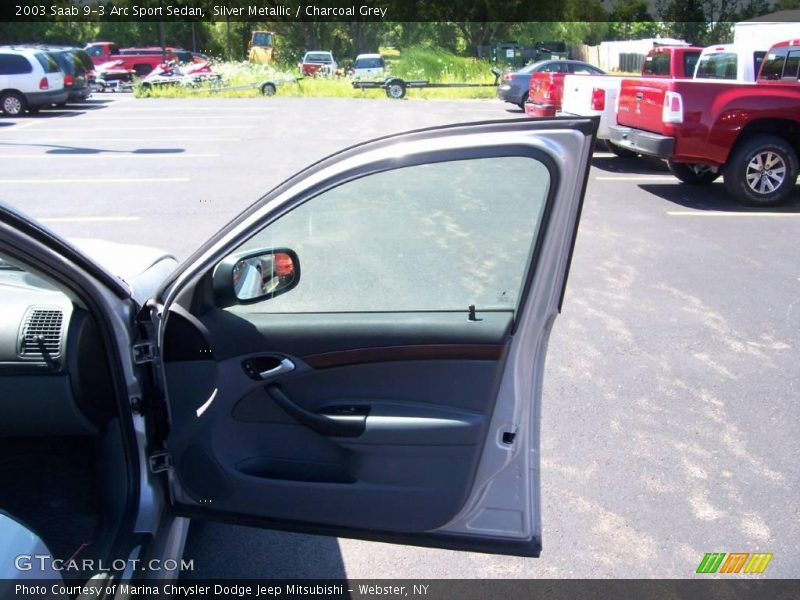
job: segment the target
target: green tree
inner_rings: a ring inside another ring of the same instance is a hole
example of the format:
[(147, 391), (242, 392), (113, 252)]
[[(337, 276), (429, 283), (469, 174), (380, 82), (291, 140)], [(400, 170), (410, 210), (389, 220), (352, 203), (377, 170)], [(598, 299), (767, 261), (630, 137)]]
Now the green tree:
[(606, 36), (606, 40), (626, 40), (658, 37), (663, 28), (662, 24), (654, 20), (648, 9), (649, 5), (645, 0), (623, 0), (614, 6), (613, 10), (609, 14), (609, 24)]

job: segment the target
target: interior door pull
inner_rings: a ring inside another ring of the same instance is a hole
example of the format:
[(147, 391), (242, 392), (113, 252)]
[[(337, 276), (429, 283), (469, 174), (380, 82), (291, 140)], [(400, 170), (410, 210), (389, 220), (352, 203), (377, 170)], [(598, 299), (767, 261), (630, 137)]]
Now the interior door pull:
[(268, 384), (266, 388), (267, 393), (284, 411), (297, 421), (321, 435), (337, 437), (357, 437), (365, 431), (367, 413), (350, 415), (327, 415), (309, 411), (292, 401), (277, 384)]
[(278, 365), (278, 366), (258, 373), (258, 377), (263, 380), (271, 378), (281, 374), (287, 373), (292, 371), (295, 369), (295, 365), (289, 358), (283, 358)]

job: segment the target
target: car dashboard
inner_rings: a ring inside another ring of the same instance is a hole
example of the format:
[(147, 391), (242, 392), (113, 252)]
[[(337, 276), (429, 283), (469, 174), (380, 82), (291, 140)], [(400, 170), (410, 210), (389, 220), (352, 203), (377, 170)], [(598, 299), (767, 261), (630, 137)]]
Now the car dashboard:
[(96, 324), (87, 311), (75, 305), (68, 296), (37, 276), (2, 263), (0, 271), (0, 369), (0, 437), (20, 437), (46, 435), (94, 434), (110, 415), (111, 387), (107, 361)]

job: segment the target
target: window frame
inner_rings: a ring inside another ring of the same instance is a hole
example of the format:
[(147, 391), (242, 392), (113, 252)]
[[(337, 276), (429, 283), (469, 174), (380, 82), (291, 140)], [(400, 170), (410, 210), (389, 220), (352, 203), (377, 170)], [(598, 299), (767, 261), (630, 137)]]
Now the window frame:
[[(236, 245), (229, 245), (221, 258), (213, 262), (205, 274), (210, 280), (219, 263), (238, 251), (260, 233), (297, 208), (334, 189), (368, 176), (415, 166), (476, 159), (521, 157), (539, 161), (547, 171), (550, 179), (535, 237), (527, 251), (527, 257), (523, 268), (517, 297), (513, 305), (501, 308), (479, 309), (484, 312), (510, 312), (512, 316), (511, 332), (516, 331), (520, 309), (526, 303), (536, 276), (542, 246), (549, 227), (549, 221), (555, 197), (561, 185), (560, 171), (556, 163), (545, 151), (525, 145), (506, 145), (476, 146), (456, 149), (436, 150), (389, 159), (378, 160), (343, 172), (295, 196), (284, 205), (282, 210), (267, 220), (261, 220), (250, 227), (246, 234), (238, 235)], [(324, 314), (370, 313), (385, 314), (430, 313), (454, 313), (465, 312), (469, 307), (434, 310), (427, 309), (413, 310), (313, 311), (292, 314)], [(213, 302), (212, 307), (225, 309)], [(279, 314), (286, 311), (277, 311), (269, 314)], [(250, 306), (259, 306), (259, 302)]]

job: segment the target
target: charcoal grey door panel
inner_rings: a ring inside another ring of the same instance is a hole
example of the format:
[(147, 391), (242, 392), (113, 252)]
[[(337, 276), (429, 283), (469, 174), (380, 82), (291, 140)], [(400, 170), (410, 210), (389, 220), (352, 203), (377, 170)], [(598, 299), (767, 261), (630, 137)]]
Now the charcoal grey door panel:
[[(315, 516), (321, 523), (349, 527), (376, 527), (399, 532), (419, 532), (442, 525), (458, 511), (464, 502), (483, 440), (498, 369), (498, 360), (396, 360), (314, 369), (296, 356), (297, 369), (273, 380), (294, 402), (313, 412), (330, 406), (361, 405), (370, 407), (363, 435), (351, 439), (320, 435), (287, 415), (266, 392), (266, 383), (249, 377), (240, 365), (250, 354), (219, 361), (179, 361), (166, 364), (173, 410), (172, 448), (176, 475), (191, 502), (211, 503), (219, 511), (258, 515), (268, 506), (273, 519), (306, 520), (313, 502)], [(322, 347), (333, 348), (329, 341), (320, 339)], [(269, 331), (263, 330), (263, 339), (273, 339)]]

